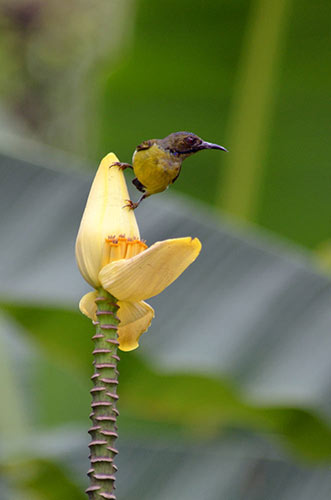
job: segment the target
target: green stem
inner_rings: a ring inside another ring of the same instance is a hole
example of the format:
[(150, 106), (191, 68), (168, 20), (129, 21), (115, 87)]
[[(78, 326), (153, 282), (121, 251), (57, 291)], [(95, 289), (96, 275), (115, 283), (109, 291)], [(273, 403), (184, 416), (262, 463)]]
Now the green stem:
[(220, 184), (217, 203), (220, 208), (244, 220), (256, 220), (263, 172), (263, 165), (276, 95), (276, 81), (280, 68), (280, 64), (287, 32), (286, 31), (289, 19), (291, 0), (254, 0), (243, 44), (243, 52), (240, 64), (237, 85), (234, 91), (233, 108), (230, 118), (227, 144), (231, 153), (226, 158), (226, 173)]
[(93, 353), (94, 359), (94, 373), (92, 377), (94, 386), (91, 390), (92, 398), (92, 412), (90, 416), (93, 426), (88, 430), (91, 436), (90, 449), (90, 459), (91, 467), (88, 473), (90, 480), (90, 485), (86, 492), (91, 500), (117, 500), (114, 491), (115, 474), (117, 469), (113, 461), (118, 452), (115, 446), (115, 442), (118, 436), (117, 431), (116, 420), (119, 413), (116, 407), (116, 403), (118, 399), (117, 393), (118, 377), (117, 363), (119, 359), (117, 352), (118, 341), (117, 334), (119, 320), (116, 314), (118, 308), (117, 299), (100, 287), (96, 300), (97, 308), (96, 334), (92, 338), (95, 345)]

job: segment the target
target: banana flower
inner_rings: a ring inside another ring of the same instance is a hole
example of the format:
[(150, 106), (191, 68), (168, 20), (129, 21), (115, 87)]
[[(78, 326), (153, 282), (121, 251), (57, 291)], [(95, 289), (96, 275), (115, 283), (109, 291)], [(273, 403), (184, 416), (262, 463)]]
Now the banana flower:
[(149, 247), (141, 239), (134, 211), (125, 206), (129, 196), (123, 172), (119, 166), (111, 166), (119, 159), (112, 153), (108, 153), (101, 162), (91, 188), (76, 240), (76, 258), (79, 269), (83, 277), (96, 290), (83, 296), (79, 305), (81, 312), (96, 322), (97, 307), (95, 301), (98, 294), (97, 290), (101, 287), (118, 299), (119, 310), (117, 314), (120, 321), (118, 332), (119, 348), (125, 352), (137, 348), (139, 338), (149, 327), (154, 316), (154, 309), (144, 301), (160, 293), (175, 280), (197, 257), (201, 249), (201, 242), (196, 238), (186, 237), (166, 240), (155, 243)]

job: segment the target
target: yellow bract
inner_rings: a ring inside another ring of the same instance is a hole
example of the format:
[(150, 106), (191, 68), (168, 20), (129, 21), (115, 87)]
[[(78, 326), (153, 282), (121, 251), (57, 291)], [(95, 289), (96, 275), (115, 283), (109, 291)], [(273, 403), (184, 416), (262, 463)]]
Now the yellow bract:
[[(154, 316), (154, 309), (145, 302), (141, 301), (137, 302), (126, 302), (118, 301), (119, 309), (117, 313), (120, 320), (119, 333), (120, 349), (124, 351), (129, 351), (138, 347), (138, 339), (149, 327)], [(95, 290), (94, 292), (90, 292), (83, 296), (79, 304), (81, 312), (96, 322), (97, 318), (96, 314), (97, 308), (95, 300), (98, 294)]]
[(134, 212), (128, 208), (123, 208), (129, 196), (123, 172), (116, 166), (109, 168), (113, 163), (119, 160), (112, 152), (106, 156), (102, 160), (92, 184), (80, 226), (76, 242), (76, 257), (79, 269), (86, 281), (94, 287), (100, 286), (98, 275), (103, 263), (105, 240), (110, 236), (116, 236), (125, 235), (126, 238), (136, 239), (140, 240), (140, 235)]
[(149, 248), (138, 255), (129, 259), (122, 259), (111, 263), (102, 268), (99, 274), (99, 279), (105, 289), (120, 300), (132, 301), (148, 299), (160, 293), (168, 286), (179, 277), (182, 273), (197, 257), (201, 249), (201, 242), (196, 238), (185, 237), (187, 238), (170, 239), (155, 243)]
[[(156, 243), (147, 249), (147, 245), (140, 240), (139, 230), (133, 210), (124, 207), (129, 197), (123, 173), (119, 167), (111, 165), (119, 159), (111, 152), (101, 162), (91, 188), (79, 230), (76, 243), (76, 258), (81, 274), (94, 288), (102, 287), (118, 299), (119, 309), (118, 314), (120, 321), (118, 333), (121, 350), (128, 351), (138, 347), (138, 339), (148, 328), (154, 316), (154, 309), (143, 301), (160, 293), (176, 279), (197, 257), (201, 249), (200, 240), (189, 237), (165, 240)], [(81, 299), (79, 307), (82, 312), (90, 318), (95, 320), (96, 307), (95, 300), (98, 292), (90, 292)]]

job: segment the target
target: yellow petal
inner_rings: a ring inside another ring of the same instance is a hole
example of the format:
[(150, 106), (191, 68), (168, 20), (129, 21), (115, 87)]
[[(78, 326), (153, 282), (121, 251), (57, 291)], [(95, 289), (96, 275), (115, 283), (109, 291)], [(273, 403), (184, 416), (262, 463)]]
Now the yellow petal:
[(138, 255), (129, 259), (122, 259), (107, 265), (100, 271), (99, 278), (104, 288), (120, 300), (131, 301), (143, 300), (159, 294), (176, 279), (197, 257), (201, 249), (201, 242), (196, 238), (185, 237), (187, 238), (170, 239), (158, 242)]
[(127, 208), (123, 208), (129, 196), (124, 176), (122, 170), (116, 166), (108, 168), (119, 159), (112, 153), (109, 153), (101, 162), (93, 182), (88, 198), (80, 226), (76, 242), (76, 259), (81, 273), (88, 283), (97, 288), (100, 284), (98, 275), (102, 265), (103, 252), (105, 239), (109, 236), (115, 236), (124, 235), (128, 238), (140, 238), (139, 230), (133, 210)]
[(96, 316), (97, 306), (95, 302), (95, 298), (96, 298), (98, 294), (97, 291), (93, 291), (86, 294), (82, 297), (79, 303), (79, 307), (80, 311), (90, 319), (95, 321), (97, 317)]
[(125, 302), (119, 301), (119, 306), (118, 315), (120, 319), (120, 324), (118, 332), (119, 341), (120, 343), (119, 348), (124, 351), (130, 351), (137, 348), (139, 344), (138, 343), (139, 338), (149, 327), (154, 316), (154, 309), (145, 302), (141, 301), (137, 302)]
[[(118, 331), (118, 336), (120, 344), (119, 348), (124, 351), (130, 351), (137, 348), (139, 338), (149, 327), (154, 316), (154, 310), (150, 305), (143, 301), (135, 302), (124, 302), (118, 301), (119, 309), (117, 314), (120, 320), (120, 323)], [(80, 301), (79, 306), (81, 312), (92, 320), (96, 320), (97, 319), (96, 315), (97, 307), (95, 300), (98, 294), (95, 290), (84, 295)]]

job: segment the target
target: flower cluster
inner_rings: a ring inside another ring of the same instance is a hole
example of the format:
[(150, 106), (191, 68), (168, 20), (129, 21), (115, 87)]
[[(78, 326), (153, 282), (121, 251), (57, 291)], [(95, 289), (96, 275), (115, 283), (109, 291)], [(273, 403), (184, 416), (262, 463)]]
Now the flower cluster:
[(175, 280), (197, 257), (202, 246), (198, 239), (189, 237), (170, 239), (155, 243), (149, 248), (141, 239), (134, 211), (125, 206), (129, 197), (124, 176), (120, 167), (112, 166), (119, 159), (111, 152), (101, 162), (91, 188), (79, 230), (76, 243), (76, 259), (81, 273), (85, 279), (95, 290), (84, 295), (80, 302), (80, 310), (91, 319), (95, 321), (97, 289), (101, 286), (118, 300), (120, 325), (118, 330), (119, 348), (127, 352), (138, 347), (139, 337), (148, 329), (154, 316), (154, 309), (144, 301), (160, 293)]

